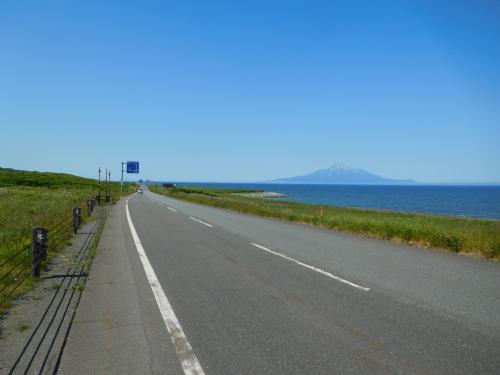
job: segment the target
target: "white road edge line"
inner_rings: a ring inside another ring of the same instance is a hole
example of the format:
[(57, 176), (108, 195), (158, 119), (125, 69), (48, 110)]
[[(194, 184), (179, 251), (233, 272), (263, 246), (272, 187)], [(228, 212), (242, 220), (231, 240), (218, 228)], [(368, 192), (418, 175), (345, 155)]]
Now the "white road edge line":
[(178, 211), (173, 208), (169, 206), (167, 206), (168, 209), (172, 211), (177, 213)]
[(210, 224), (196, 218), (190, 216), (189, 218), (197, 222), (207, 226), (211, 228), (213, 228), (213, 225)]
[(134, 242), (141, 261), (161, 314), (181, 364), (184, 374), (189, 375), (204, 375), (204, 371), (201, 366), (170, 304), (150, 263), (133, 224), (130, 214), (128, 204), (129, 198), (126, 202), (126, 212), (127, 218)]
[(312, 270), (331, 278), (361, 290), (366, 291), (370, 291), (370, 288), (364, 287), (344, 279), (333, 274), (316, 267), (303, 263), (295, 259), (278, 252), (272, 250), (261, 245), (254, 243), (250, 243), (254, 246), (260, 249), (280, 257), (293, 262), (304, 267)]

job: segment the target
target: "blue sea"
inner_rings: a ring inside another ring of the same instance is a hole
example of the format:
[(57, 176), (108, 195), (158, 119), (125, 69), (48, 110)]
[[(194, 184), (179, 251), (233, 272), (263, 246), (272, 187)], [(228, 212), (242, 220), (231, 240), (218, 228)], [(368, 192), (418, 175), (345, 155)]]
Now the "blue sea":
[(407, 212), (416, 212), (443, 215), (462, 216), (492, 219), (500, 219), (500, 186), (452, 186), (430, 185), (393, 186), (371, 185), (317, 185), (283, 184), (235, 183), (204, 183), (178, 182), (177, 185), (204, 186), (218, 188), (241, 188), (260, 189), (280, 193), (287, 194), (287, 197), (282, 199), (298, 202), (364, 208), (391, 210)]

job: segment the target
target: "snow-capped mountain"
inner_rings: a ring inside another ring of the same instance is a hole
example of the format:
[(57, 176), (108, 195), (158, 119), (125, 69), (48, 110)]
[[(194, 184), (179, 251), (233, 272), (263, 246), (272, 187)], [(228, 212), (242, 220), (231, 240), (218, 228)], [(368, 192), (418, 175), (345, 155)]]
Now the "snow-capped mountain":
[(344, 164), (336, 163), (330, 167), (313, 172), (312, 173), (300, 176), (282, 178), (270, 181), (268, 182), (277, 183), (329, 184), (413, 184), (416, 182), (412, 180), (399, 180), (382, 177), (364, 170), (353, 168)]

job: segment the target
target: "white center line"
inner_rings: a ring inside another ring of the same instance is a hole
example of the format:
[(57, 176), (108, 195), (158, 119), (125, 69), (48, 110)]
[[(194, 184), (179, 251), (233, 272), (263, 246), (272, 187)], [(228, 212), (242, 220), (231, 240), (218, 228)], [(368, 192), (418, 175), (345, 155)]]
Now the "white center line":
[(207, 226), (211, 228), (213, 228), (213, 225), (210, 224), (196, 218), (190, 216), (189, 218), (195, 221)]
[(126, 215), (134, 242), (145, 272), (166, 327), (175, 348), (178, 357), (185, 375), (204, 375), (204, 371), (201, 366), (178, 320), (172, 307), (169, 302), (151, 265), (136, 231), (131, 218), (128, 205), (129, 198), (126, 202)]
[(167, 206), (168, 209), (174, 212), (179, 212), (173, 208), (169, 206)]
[(329, 272), (323, 270), (319, 268), (303, 263), (295, 259), (278, 252), (272, 250), (256, 243), (252, 243), (252, 245), (260, 249), (280, 257), (287, 260), (291, 261), (306, 268), (310, 269), (326, 276), (341, 282), (356, 288), (365, 291), (369, 291), (371, 288), (364, 287), (344, 279)]

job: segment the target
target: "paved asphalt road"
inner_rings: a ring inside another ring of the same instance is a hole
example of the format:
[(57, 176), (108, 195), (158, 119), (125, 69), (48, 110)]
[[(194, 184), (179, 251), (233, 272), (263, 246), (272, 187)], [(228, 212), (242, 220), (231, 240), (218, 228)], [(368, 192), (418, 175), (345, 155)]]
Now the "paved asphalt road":
[[(170, 366), (167, 373), (182, 373), (181, 363), (185, 364), (184, 371), (189, 374), (189, 366), (199, 365), (206, 374), (493, 374), (500, 374), (500, 264), (433, 250), (426, 250), (332, 232), (297, 224), (240, 214), (170, 199), (147, 191), (141, 196), (134, 196), (128, 200), (129, 217), (132, 221), (136, 237), (130, 231), (124, 202), (113, 229), (128, 249), (131, 260), (129, 283), (136, 285), (140, 309), (148, 309), (140, 319), (147, 327), (147, 340), (154, 349), (148, 354), (156, 358), (154, 366), (160, 372)], [(145, 256), (139, 256), (142, 247), (154, 272), (152, 276), (142, 266)], [(159, 301), (159, 308), (152, 302)]]

